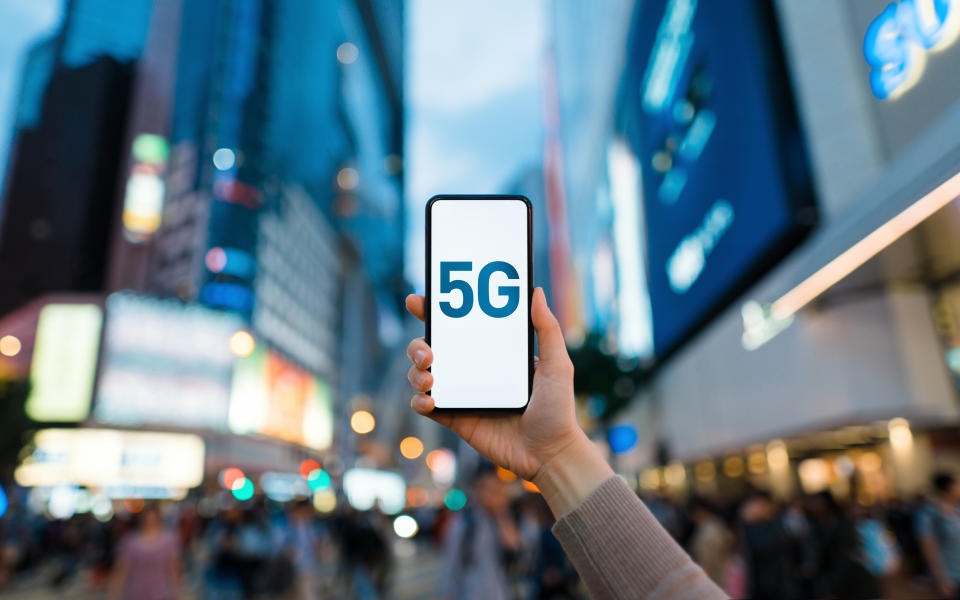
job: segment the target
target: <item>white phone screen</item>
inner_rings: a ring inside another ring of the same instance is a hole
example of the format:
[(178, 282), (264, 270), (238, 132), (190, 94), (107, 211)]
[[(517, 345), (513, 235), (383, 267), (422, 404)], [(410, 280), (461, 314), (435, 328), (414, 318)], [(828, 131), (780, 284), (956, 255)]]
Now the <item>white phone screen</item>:
[(529, 398), (530, 349), (529, 318), (529, 204), (522, 198), (473, 199), (469, 198), (436, 198), (428, 206), (429, 304), (428, 337), (434, 356), (431, 370), (434, 380), (431, 392), (436, 409), (523, 409)]

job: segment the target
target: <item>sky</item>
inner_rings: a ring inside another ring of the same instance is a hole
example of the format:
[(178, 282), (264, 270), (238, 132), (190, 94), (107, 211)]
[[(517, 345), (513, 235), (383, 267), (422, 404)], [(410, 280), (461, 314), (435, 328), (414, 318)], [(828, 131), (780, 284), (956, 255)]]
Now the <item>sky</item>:
[(414, 0), (407, 9), (406, 38), (406, 116), (405, 155), (407, 218), (406, 277), (422, 293), (424, 274), (424, 205), (435, 194), (488, 194), (508, 192), (505, 188), (524, 168), (541, 163), (542, 131), (540, 84), (545, 33), (542, 3), (493, 0), (481, 3), (452, 2), (439, 0)]
[(5, 179), (13, 133), (13, 126), (18, 92), (21, 80), (20, 72), (26, 52), (35, 41), (52, 33), (59, 23), (62, 10), (62, 0), (0, 0), (0, 189)]

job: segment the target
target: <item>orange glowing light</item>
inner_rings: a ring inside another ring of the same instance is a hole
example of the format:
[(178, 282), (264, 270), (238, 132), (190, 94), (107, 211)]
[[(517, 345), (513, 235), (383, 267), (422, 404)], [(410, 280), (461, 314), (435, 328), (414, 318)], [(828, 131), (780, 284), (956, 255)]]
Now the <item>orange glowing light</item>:
[(22, 346), (21, 342), (16, 336), (10, 335), (5, 335), (0, 338), (0, 354), (9, 357), (13, 357), (20, 353)]
[(250, 355), (253, 351), (255, 347), (255, 341), (253, 337), (248, 331), (241, 330), (234, 333), (229, 340), (230, 349), (233, 354), (239, 357), (245, 357)]
[(363, 410), (357, 410), (351, 417), (350, 423), (352, 428), (356, 433), (363, 434), (370, 433), (375, 427), (375, 420), (373, 415), (369, 411)]
[(528, 492), (535, 493), (540, 493), (539, 488), (533, 483), (529, 481), (525, 480), (521, 480), (523, 486)]
[(424, 448), (421, 440), (414, 436), (410, 436), (403, 439), (400, 444), (400, 452), (405, 458), (413, 460), (419, 457), (423, 452)]
[(513, 472), (509, 470), (499, 466), (497, 466), (496, 471), (497, 474), (500, 479), (506, 482), (514, 481), (517, 477)]
[(139, 498), (129, 498), (124, 500), (124, 506), (127, 511), (133, 514), (139, 513), (144, 509), (145, 503), (143, 499)]
[(245, 478), (244, 472), (238, 468), (233, 467), (222, 470), (220, 479), (223, 486), (228, 489), (234, 489), (234, 485), (236, 482)]
[(304, 479), (308, 479), (311, 472), (322, 469), (318, 461), (311, 459), (307, 459), (301, 462), (299, 471), (301, 475)]
[(429, 494), (427, 490), (421, 487), (412, 487), (407, 490), (406, 496), (408, 505), (412, 507), (420, 507), (425, 505), (429, 499)]

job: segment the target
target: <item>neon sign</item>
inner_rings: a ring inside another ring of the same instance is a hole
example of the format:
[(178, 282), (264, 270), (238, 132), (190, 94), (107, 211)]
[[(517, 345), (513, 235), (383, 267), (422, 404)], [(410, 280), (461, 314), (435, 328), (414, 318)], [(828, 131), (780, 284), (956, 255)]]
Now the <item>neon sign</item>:
[(913, 86), (920, 78), (924, 70), (927, 53), (941, 50), (955, 42), (960, 32), (960, 11), (955, 0), (902, 0), (889, 4), (871, 23), (867, 29), (863, 44), (864, 57), (871, 68), (870, 83), (873, 94), (879, 99), (890, 100), (897, 98)]

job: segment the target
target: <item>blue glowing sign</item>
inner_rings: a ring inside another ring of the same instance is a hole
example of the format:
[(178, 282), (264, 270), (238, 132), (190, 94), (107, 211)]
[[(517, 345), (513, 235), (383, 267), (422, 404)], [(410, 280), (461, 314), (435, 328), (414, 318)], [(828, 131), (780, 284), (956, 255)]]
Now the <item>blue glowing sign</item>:
[(923, 73), (927, 53), (938, 51), (952, 44), (960, 33), (960, 11), (955, 0), (902, 0), (889, 4), (870, 24), (864, 37), (863, 46), (864, 57), (871, 69), (869, 78), (872, 92), (878, 99), (894, 99), (915, 85)]
[(614, 426), (609, 429), (607, 436), (609, 445), (612, 453), (617, 454), (622, 454), (628, 452), (635, 447), (638, 441), (638, 433), (635, 427), (631, 424), (627, 423)]
[(645, 269), (654, 360), (663, 358), (734, 300), (736, 296), (792, 249), (812, 227), (816, 215), (807, 159), (795, 113), (772, 5), (768, 2), (710, 2), (703, 0), (646, 0), (637, 6), (617, 117), (617, 129), (639, 165), (643, 232), (638, 237), (645, 242)]

